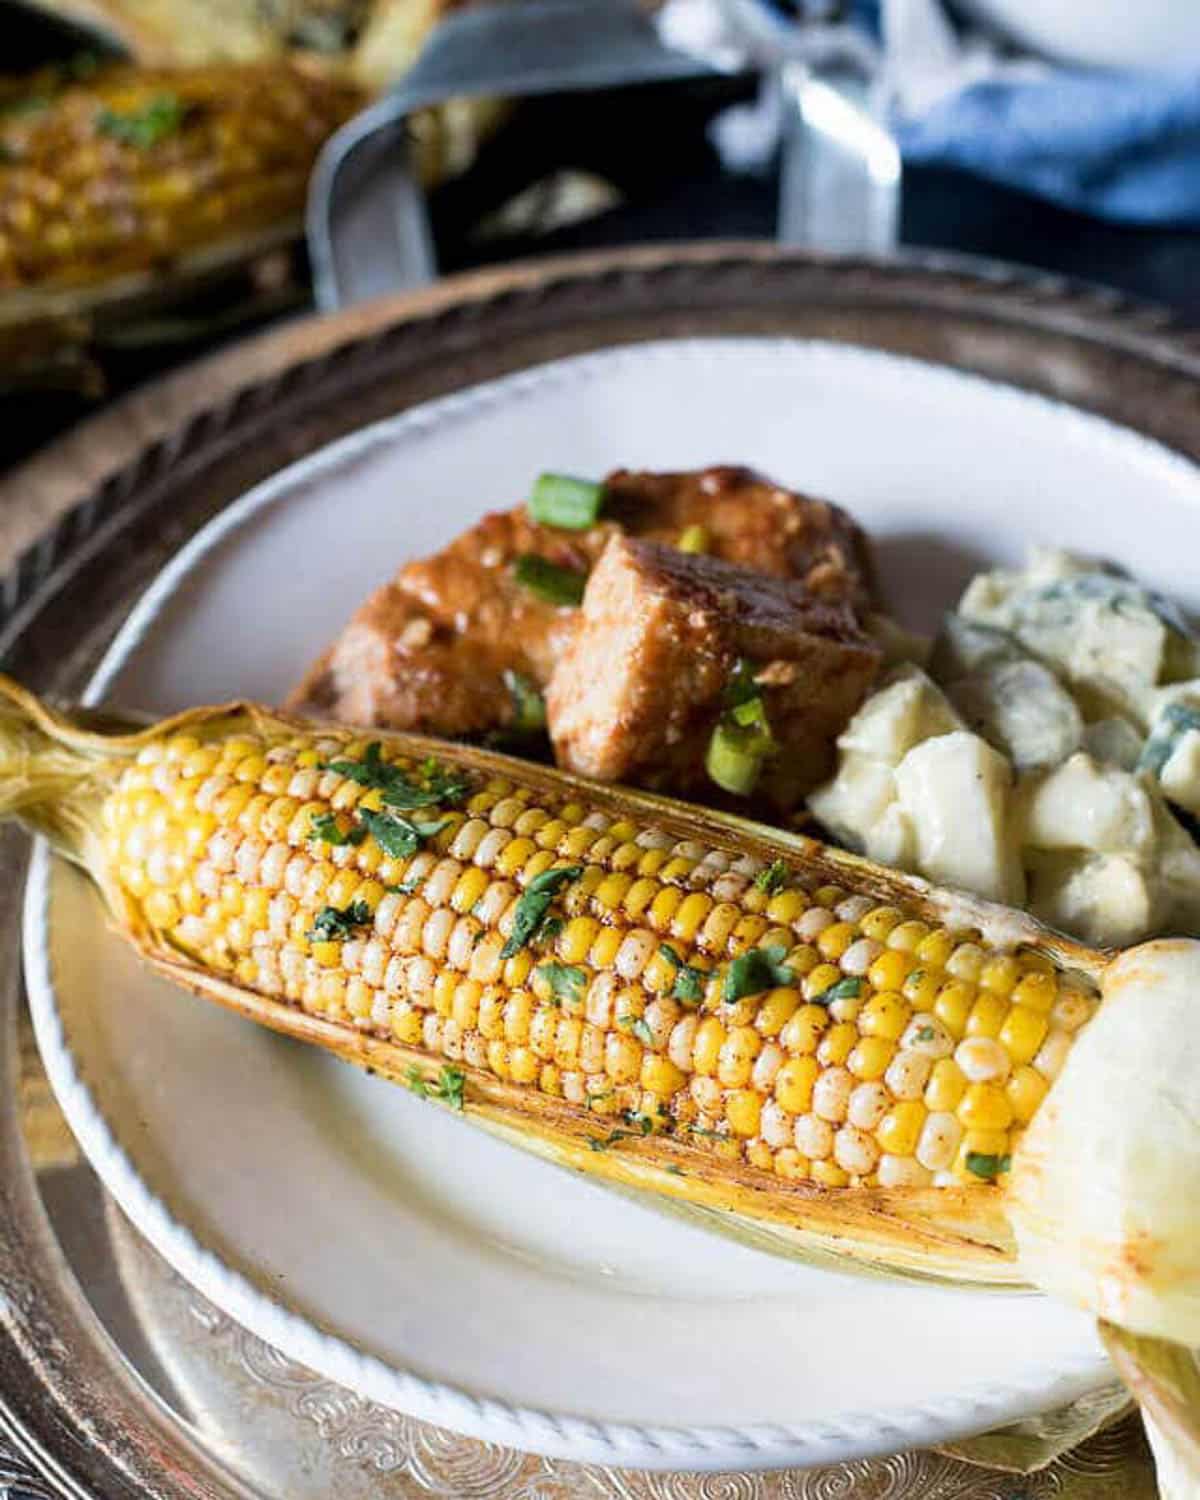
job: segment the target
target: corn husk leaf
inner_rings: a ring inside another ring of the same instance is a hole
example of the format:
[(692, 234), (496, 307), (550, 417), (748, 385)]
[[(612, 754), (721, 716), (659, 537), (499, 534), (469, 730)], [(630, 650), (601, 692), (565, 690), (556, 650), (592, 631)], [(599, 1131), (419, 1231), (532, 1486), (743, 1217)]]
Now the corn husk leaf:
[(1161, 1500), (1194, 1500), (1200, 1492), (1200, 1352), (1175, 1343), (1136, 1335), (1110, 1324), (1100, 1324), (1100, 1332), (1114, 1364), (1141, 1407), (1148, 1438), (1154, 1455)]

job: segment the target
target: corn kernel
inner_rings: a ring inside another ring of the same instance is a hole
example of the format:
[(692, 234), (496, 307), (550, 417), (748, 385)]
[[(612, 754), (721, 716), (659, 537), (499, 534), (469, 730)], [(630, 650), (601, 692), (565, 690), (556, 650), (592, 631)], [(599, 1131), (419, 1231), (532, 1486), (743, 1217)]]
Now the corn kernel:
[(822, 1038), (817, 1049), (817, 1058), (823, 1066), (839, 1066), (845, 1062), (858, 1040), (858, 1031), (853, 1023), (845, 1022), (832, 1025)]
[(911, 1017), (912, 1007), (900, 995), (890, 991), (883, 991), (874, 995), (866, 1002), (857, 1018), (860, 1031), (865, 1035), (896, 1041), (903, 1033)]
[(894, 906), (879, 906), (866, 914), (860, 924), (863, 936), (883, 942), (903, 918), (902, 912)]
[(965, 1035), (968, 1018), (976, 1001), (976, 992), (973, 986), (952, 979), (939, 992), (933, 1008), (935, 1014), (955, 1039)]
[(1012, 1122), (1012, 1108), (1002, 1087), (995, 1084), (971, 1083), (966, 1091), (958, 1107), (958, 1118), (967, 1129), (994, 1130), (1006, 1130)]
[(876, 1036), (865, 1036), (860, 1039), (846, 1058), (846, 1068), (859, 1080), (874, 1081), (882, 1077), (887, 1070), (896, 1050), (895, 1042), (887, 1038)]
[(957, 1063), (951, 1058), (940, 1058), (934, 1065), (924, 1096), (924, 1102), (930, 1111), (955, 1111), (967, 1087), (967, 1081)]
[(1006, 1084), (1006, 1093), (1016, 1121), (1022, 1125), (1027, 1124), (1033, 1119), (1048, 1089), (1048, 1083), (1034, 1067), (1022, 1066), (1016, 1069)]
[(821, 1070), (815, 1058), (808, 1056), (796, 1056), (784, 1062), (776, 1075), (774, 1086), (775, 1098), (782, 1109), (793, 1115), (802, 1115), (810, 1108), (814, 1086)]
[[(931, 929), (927, 923), (915, 919), (902, 922), (889, 933), (887, 941), (890, 948), (912, 956), (922, 941), (930, 935)], [(879, 987), (898, 988), (898, 984)]]
[(760, 1126), (762, 1107), (762, 1101), (759, 1095), (750, 1089), (740, 1088), (732, 1091), (727, 1095), (725, 1103), (725, 1113), (733, 1134), (745, 1138), (756, 1136)]
[(794, 1054), (806, 1054), (815, 1053), (822, 1036), (830, 1024), (830, 1017), (825, 1007), (813, 1004), (799, 1006), (780, 1032), (780, 1041), (787, 1051)]
[(1049, 1015), (1058, 996), (1058, 985), (1053, 973), (1035, 971), (1026, 973), (1013, 990), (1011, 997), (1014, 1004), (1024, 1006), (1038, 1014)]
[(926, 1106), (918, 1100), (905, 1100), (897, 1103), (880, 1122), (875, 1135), (882, 1150), (894, 1156), (909, 1157), (915, 1152), (927, 1114)]
[(693, 1067), (696, 1072), (705, 1075), (711, 1075), (716, 1071), (721, 1049), (725, 1041), (725, 1029), (715, 1017), (707, 1016), (700, 1022), (693, 1049)]
[(834, 1162), (828, 1159), (811, 1162), (810, 1174), (813, 1180), (827, 1187), (844, 1187), (848, 1185), (850, 1180), (849, 1174)]

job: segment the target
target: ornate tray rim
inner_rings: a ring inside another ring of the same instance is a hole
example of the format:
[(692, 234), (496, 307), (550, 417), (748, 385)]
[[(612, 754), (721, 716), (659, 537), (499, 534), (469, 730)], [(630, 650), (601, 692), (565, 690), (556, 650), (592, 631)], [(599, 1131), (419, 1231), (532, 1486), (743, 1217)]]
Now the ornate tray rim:
[[(137, 526), (166, 519), (181, 470), (219, 462), (236, 436), (278, 404), (309, 408), (357, 362), (367, 367), (435, 332), (453, 347), (456, 334), (467, 347), (486, 314), (496, 321), (535, 308), (579, 315), (579, 296), (620, 309), (624, 290), (687, 291), (689, 303), (724, 279), (797, 284), (793, 292), (801, 313), (815, 307), (823, 286), (850, 308), (899, 308), (1005, 328), (1034, 340), (1062, 341), (1138, 372), (1132, 386), (1170, 387), (1181, 410), (1155, 423), (1123, 387), (1112, 415), (1186, 453), (1197, 453), (1181, 419), (1200, 373), (1194, 342), (1174, 329), (1168, 317), (1098, 291), (1047, 278), (926, 256), (892, 263), (822, 260), (759, 246), (713, 245), (681, 250), (643, 250), (528, 266), (458, 280), (422, 296), (381, 303), (364, 330), (362, 313), (343, 314), (328, 325), (357, 331), (325, 353), (237, 389), (145, 447), (66, 513), (10, 570), (0, 605), (0, 651), (40, 683), (61, 675), (63, 663), (46, 660), (54, 637), (53, 609), (137, 536)], [(177, 1424), (119, 1365), (59, 1253), (37, 1196), (10, 1088), (0, 1098), (0, 1491), (44, 1495), (227, 1495), (235, 1492)], [(19, 984), (11, 962), (0, 1010), (0, 1053), (13, 1044)], [(710, 332), (727, 308), (678, 314), (684, 329)], [(0, 908), (13, 931), (18, 881)], [(597, 320), (592, 343), (612, 342), (612, 330)], [(4, 844), (16, 866), (19, 841)], [(318, 430), (302, 452), (326, 441)], [(474, 382), (469, 370), (449, 388)], [(980, 368), (961, 354), (949, 362)]]

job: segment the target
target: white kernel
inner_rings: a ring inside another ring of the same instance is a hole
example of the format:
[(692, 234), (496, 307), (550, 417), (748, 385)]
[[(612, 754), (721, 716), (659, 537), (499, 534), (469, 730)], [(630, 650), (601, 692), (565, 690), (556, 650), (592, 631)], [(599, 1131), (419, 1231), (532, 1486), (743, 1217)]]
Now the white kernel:
[(1072, 1041), (1071, 1033), (1059, 1028), (1050, 1030), (1033, 1061), (1033, 1067), (1049, 1081), (1056, 1079), (1064, 1064), (1069, 1053)]
[(983, 949), (975, 943), (962, 943), (954, 950), (945, 966), (947, 972), (956, 978), (972, 982), (976, 981), (987, 958)]
[(195, 805), (198, 811), (206, 813), (212, 812), (215, 801), (222, 793), (234, 784), (231, 776), (220, 774), (214, 774), (205, 778), (195, 794)]
[(473, 913), (487, 928), (495, 927), (503, 914), (513, 902), (517, 895), (516, 887), (510, 882), (493, 880), (473, 907)]
[(468, 916), (461, 916), (457, 921), (451, 931), (447, 947), (447, 961), (452, 968), (462, 971), (467, 969), (477, 940), (483, 929), (475, 918)]
[(620, 986), (616, 975), (610, 971), (604, 971), (597, 974), (588, 988), (585, 1000), (585, 1018), (591, 1024), (602, 1029), (609, 1029), (612, 1023), (612, 1011), (613, 1001)]
[(781, 1047), (772, 1041), (764, 1045), (754, 1063), (751, 1076), (752, 1087), (762, 1095), (771, 1091), (777, 1074), (785, 1059), (786, 1055)]
[(822, 1160), (829, 1157), (833, 1149), (834, 1134), (831, 1125), (824, 1119), (813, 1113), (808, 1113), (797, 1118), (794, 1126), (793, 1137), (796, 1148), (802, 1155), (814, 1160)]
[(780, 1149), (791, 1144), (793, 1140), (794, 1118), (774, 1100), (769, 1100), (763, 1107), (760, 1126), (760, 1134), (767, 1145), (774, 1149)]
[(922, 1096), (933, 1067), (933, 1058), (924, 1053), (902, 1049), (893, 1058), (884, 1075), (885, 1082), (895, 1098), (903, 1100), (915, 1100)]
[(861, 938), (852, 943), (843, 954), (839, 962), (842, 970), (845, 974), (857, 977), (865, 976), (872, 963), (884, 951), (882, 943), (868, 938)]
[(295, 771), (287, 786), (287, 795), (304, 802), (313, 800), (321, 773), (314, 767), (305, 767)]
[(876, 903), (872, 898), (862, 895), (846, 897), (834, 909), (838, 920), (850, 923), (857, 923), (869, 912), (875, 908)]
[(471, 861), (483, 838), (491, 831), (488, 824), (481, 819), (471, 818), (463, 822), (456, 831), (449, 847), (449, 853), (456, 859), (462, 861)]
[(302, 852), (296, 851), (289, 860), (284, 872), (284, 888), (294, 898), (298, 900), (302, 898), (306, 879), (313, 862)]
[(1053, 1025), (1068, 1032), (1074, 1032), (1088, 1020), (1092, 1010), (1092, 1006), (1087, 996), (1078, 990), (1065, 988), (1060, 993), (1051, 1012), (1051, 1021)]
[(246, 886), (252, 886), (258, 883), (260, 866), (266, 851), (265, 843), (260, 838), (248, 837), (242, 843), (238, 850), (235, 862), (235, 872), (239, 880)]
[(667, 1050), (667, 1054), (671, 1062), (683, 1072), (690, 1073), (692, 1068), (692, 1055), (695, 1038), (700, 1022), (700, 1017), (694, 1012), (686, 1015), (676, 1023), (671, 1033)]
[(715, 1117), (721, 1115), (723, 1100), (723, 1089), (714, 1077), (703, 1075), (694, 1075), (690, 1081), (689, 1088), (692, 1096), (701, 1111)]
[(1004, 1083), (1011, 1070), (1011, 1061), (1004, 1047), (995, 1039), (984, 1037), (970, 1037), (963, 1040), (955, 1050), (955, 1061), (969, 1081), (979, 1083)]
[(422, 1032), (423, 1045), (427, 1051), (434, 1052), (440, 1051), (441, 1032), (441, 1019), (435, 1011), (429, 1011), (423, 1019)]
[(851, 1093), (848, 1105), (847, 1116), (850, 1123), (861, 1130), (873, 1130), (890, 1107), (892, 1101), (887, 1089), (880, 1082), (864, 1082), (858, 1084)]
[(963, 1135), (963, 1127), (954, 1115), (948, 1112), (935, 1112), (928, 1115), (924, 1123), (915, 1152), (916, 1159), (924, 1167), (932, 1171), (941, 1171), (949, 1168), (953, 1162)]
[(269, 890), (278, 890), (283, 883), (286, 868), (291, 856), (291, 851), (288, 845), (282, 842), (275, 842), (270, 845), (265, 852), (259, 866), (259, 883)]
[(643, 1019), (651, 1035), (651, 1044), (656, 1051), (661, 1051), (666, 1048), (681, 1009), (677, 1002), (667, 997), (658, 997), (648, 1003), (644, 1013)]
[(886, 1188), (902, 1188), (929, 1186), (932, 1180), (930, 1172), (913, 1159), (886, 1154), (880, 1157), (877, 1169), (877, 1175), (880, 1186)]
[(381, 899), (375, 912), (374, 928), (379, 937), (386, 940), (391, 937), (404, 904), (404, 898), (398, 893), (388, 892)]
[(507, 828), (493, 827), (480, 839), (472, 857), (473, 863), (480, 868), (489, 869), (493, 867), (500, 854), (511, 840), (513, 836)]
[(215, 869), (224, 873), (231, 872), (234, 868), (238, 846), (241, 838), (240, 834), (230, 829), (218, 829), (209, 840), (206, 851), (209, 860)]
[(582, 1105), (586, 1098), (586, 1084), (585, 1075), (579, 1071), (566, 1071), (561, 1074), (561, 1084), (564, 1098), (570, 1103), (576, 1105)]
[(422, 949), (430, 959), (440, 960), (444, 958), (451, 933), (456, 921), (456, 914), (447, 907), (441, 906), (431, 912), (422, 929)]
[(820, 933), (835, 922), (835, 916), (826, 908), (817, 906), (809, 908), (794, 925), (794, 930), (801, 941), (810, 942), (816, 939)]
[(727, 902), (738, 903), (751, 883), (748, 878), (733, 871), (728, 871), (713, 882), (710, 892), (716, 902)]
[(453, 1061), (461, 1061), (463, 1056), (463, 1041), (462, 1030), (458, 1022), (452, 1017), (447, 1017), (443, 1022), (441, 1038), (441, 1047), (443, 1055)]
[(462, 866), (453, 858), (446, 858), (439, 861), (435, 869), (426, 882), (423, 892), (424, 899), (433, 907), (445, 907), (462, 873)]
[(382, 988), (384, 981), (384, 973), (388, 958), (388, 952), (384, 943), (376, 936), (364, 942), (361, 967), (364, 980), (374, 988)]
[(842, 1067), (832, 1067), (825, 1070), (817, 1079), (814, 1085), (812, 1103), (814, 1113), (827, 1120), (837, 1123), (845, 1120), (850, 1096), (854, 1086), (854, 1078), (848, 1070)]
[(464, 1060), (471, 1066), (477, 1068), (486, 1068), (487, 1062), (487, 1040), (477, 1032), (469, 1032), (464, 1040), (463, 1052)]
[(953, 1053), (955, 1045), (952, 1035), (937, 1016), (928, 1012), (917, 1012), (911, 1019), (900, 1040), (901, 1049), (925, 1055), (934, 1060), (949, 1056)]
[(878, 1147), (870, 1135), (850, 1124), (845, 1124), (837, 1131), (834, 1140), (834, 1159), (842, 1169), (856, 1176), (868, 1175), (874, 1169), (879, 1157)]
[(623, 979), (631, 981), (638, 978), (657, 949), (658, 940), (655, 934), (646, 929), (634, 929), (627, 934), (617, 951), (614, 961), (614, 968)]

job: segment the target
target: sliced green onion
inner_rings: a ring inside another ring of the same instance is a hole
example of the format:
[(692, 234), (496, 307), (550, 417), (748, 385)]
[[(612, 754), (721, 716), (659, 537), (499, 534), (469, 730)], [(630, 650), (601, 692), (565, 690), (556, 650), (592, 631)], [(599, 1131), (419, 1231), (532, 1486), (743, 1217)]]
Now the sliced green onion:
[(758, 736), (748, 734), (734, 725), (722, 722), (714, 729), (706, 754), (706, 769), (709, 776), (718, 786), (733, 794), (744, 796), (752, 793), (761, 773), (764, 757), (758, 747)]
[(561, 473), (545, 472), (538, 477), (533, 486), (528, 505), (530, 515), (538, 523), (562, 529), (579, 530), (587, 529), (596, 523), (604, 496), (603, 485)]
[(686, 527), (681, 533), (677, 542), (677, 548), (685, 553), (700, 554), (705, 554), (709, 551), (710, 539), (709, 533), (703, 525), (696, 524)]
[(567, 606), (578, 605), (582, 600), (586, 583), (586, 575), (560, 566), (537, 554), (524, 554), (515, 562), (514, 573), (517, 582), (536, 596), (551, 604)]
[(510, 669), (504, 672), (503, 679), (512, 699), (514, 714), (511, 728), (519, 733), (530, 734), (543, 731), (547, 724), (547, 713), (544, 698), (533, 682), (522, 674)]

